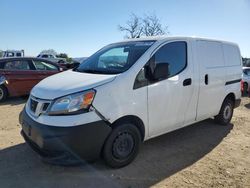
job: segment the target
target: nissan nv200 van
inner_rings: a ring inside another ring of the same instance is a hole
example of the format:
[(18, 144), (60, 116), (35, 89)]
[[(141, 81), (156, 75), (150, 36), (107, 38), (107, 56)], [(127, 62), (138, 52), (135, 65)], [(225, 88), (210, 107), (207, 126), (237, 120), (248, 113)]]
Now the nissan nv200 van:
[(163, 134), (212, 117), (221, 125), (228, 125), (233, 115), (234, 108), (239, 106), (241, 97), (240, 86), (242, 70), (242, 62), (239, 48), (235, 43), (200, 38), (184, 37), (160, 37), (156, 38), (133, 39), (108, 45), (95, 53), (77, 68), (54, 75), (43, 80), (33, 88), (27, 103), (20, 115), (20, 122), (22, 126), (22, 135), (26, 141), (45, 161), (58, 164), (73, 163), (78, 160), (85, 161), (92, 161), (101, 155), (109, 166), (117, 168), (129, 164), (136, 157), (142, 142)]

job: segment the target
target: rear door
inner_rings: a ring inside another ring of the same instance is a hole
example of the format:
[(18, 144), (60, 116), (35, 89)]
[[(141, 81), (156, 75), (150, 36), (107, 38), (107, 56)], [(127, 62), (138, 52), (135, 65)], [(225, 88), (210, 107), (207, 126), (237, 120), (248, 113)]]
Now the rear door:
[(58, 73), (59, 71), (59, 66), (57, 66), (47, 61), (43, 60), (33, 59), (32, 61), (34, 66), (37, 73), (37, 81), (36, 81), (37, 83), (43, 79), (54, 74)]
[(197, 112), (197, 120), (202, 120), (214, 116), (218, 114), (221, 107), (222, 102), (224, 98), (225, 84), (225, 66), (223, 54), (223, 48), (221, 42), (211, 41), (198, 40), (196, 43), (196, 52), (197, 62), (199, 65), (200, 76), (199, 95), (198, 105)]
[(32, 68), (31, 61), (28, 59), (15, 59), (11, 60), (7, 60), (4, 64), (4, 70), (3, 70), (8, 82), (8, 87), (10, 95), (15, 96), (24, 95), (28, 94), (34, 85), (34, 78), (36, 73), (35, 72)]

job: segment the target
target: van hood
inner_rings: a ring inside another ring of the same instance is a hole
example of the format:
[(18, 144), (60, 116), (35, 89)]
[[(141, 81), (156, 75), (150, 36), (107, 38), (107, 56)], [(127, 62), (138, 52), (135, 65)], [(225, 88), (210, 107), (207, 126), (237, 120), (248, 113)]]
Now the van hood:
[(31, 94), (33, 96), (42, 99), (52, 100), (59, 97), (78, 92), (87, 90), (112, 81), (115, 79), (116, 75), (93, 74), (77, 72), (70, 70), (49, 77), (45, 79), (40, 82), (32, 89)]

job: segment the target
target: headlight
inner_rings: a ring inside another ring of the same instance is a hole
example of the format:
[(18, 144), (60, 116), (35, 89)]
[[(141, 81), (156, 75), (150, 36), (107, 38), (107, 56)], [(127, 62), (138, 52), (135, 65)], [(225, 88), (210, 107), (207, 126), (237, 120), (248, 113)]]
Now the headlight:
[(55, 115), (72, 114), (76, 114), (86, 112), (88, 111), (93, 101), (95, 94), (95, 90), (89, 90), (89, 91), (78, 93), (66, 96), (58, 99), (53, 103), (48, 112), (49, 115)]

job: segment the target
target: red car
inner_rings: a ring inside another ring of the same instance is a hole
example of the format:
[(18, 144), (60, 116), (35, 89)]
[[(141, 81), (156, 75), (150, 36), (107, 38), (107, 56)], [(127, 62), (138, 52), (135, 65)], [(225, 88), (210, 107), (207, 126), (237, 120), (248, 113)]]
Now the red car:
[(4, 58), (0, 59), (0, 102), (4, 101), (7, 97), (12, 96), (20, 96), (27, 95), (36, 84), (43, 79), (49, 76), (57, 73), (63, 70), (56, 64), (47, 60), (42, 59), (38, 58), (32, 58), (20, 57), (18, 58)]

